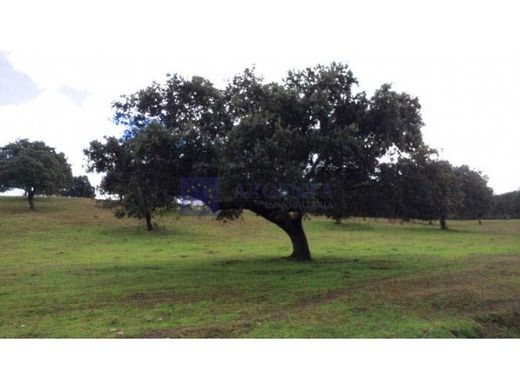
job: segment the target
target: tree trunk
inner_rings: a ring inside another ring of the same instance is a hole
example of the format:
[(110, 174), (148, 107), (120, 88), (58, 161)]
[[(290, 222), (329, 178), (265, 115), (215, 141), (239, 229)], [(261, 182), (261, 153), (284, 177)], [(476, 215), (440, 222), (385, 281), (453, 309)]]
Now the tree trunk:
[(27, 197), (29, 204), (30, 210), (35, 210), (34, 199), (35, 193), (36, 191), (32, 189), (27, 191)]
[(440, 216), (440, 224), (441, 230), (446, 230), (448, 229), (446, 221), (446, 211), (443, 209), (441, 209)]
[(311, 256), (309, 248), (307, 239), (305, 233), (303, 229), (302, 221), (302, 217), (300, 214), (294, 218), (287, 221), (287, 228), (284, 229), (290, 237), (293, 248), (292, 254), (289, 257), (298, 261), (307, 261), (311, 260)]
[(479, 225), (482, 225), (482, 218), (480, 217), (479, 216), (478, 221)]
[(148, 232), (153, 230), (153, 226), (151, 220), (151, 214), (148, 212), (146, 212), (145, 215), (146, 224)]
[(307, 261), (311, 260), (311, 255), (307, 239), (302, 224), (303, 214), (300, 212), (290, 212), (282, 210), (272, 210), (256, 204), (248, 204), (246, 208), (274, 223), (288, 234), (292, 244), (293, 248), (292, 254), (288, 257), (298, 261)]

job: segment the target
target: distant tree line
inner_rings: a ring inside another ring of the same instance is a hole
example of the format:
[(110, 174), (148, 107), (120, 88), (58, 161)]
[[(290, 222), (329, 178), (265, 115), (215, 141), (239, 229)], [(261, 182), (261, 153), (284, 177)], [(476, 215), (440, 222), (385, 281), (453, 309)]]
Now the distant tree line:
[(447, 219), (472, 219), (480, 221), (489, 215), (493, 205), (493, 191), (487, 184), (487, 178), (477, 171), (471, 169), (467, 166), (454, 167), (447, 161), (435, 159), (436, 152), (429, 150), (424, 150), (412, 157), (401, 157), (391, 163), (381, 163), (371, 180), (364, 186), (350, 193), (348, 197), (335, 200), (334, 206), (325, 214), (340, 223), (343, 218), (350, 216), (385, 218), (404, 221), (415, 220), (423, 220), (431, 223), (435, 220), (439, 221), (441, 229), (447, 229)]

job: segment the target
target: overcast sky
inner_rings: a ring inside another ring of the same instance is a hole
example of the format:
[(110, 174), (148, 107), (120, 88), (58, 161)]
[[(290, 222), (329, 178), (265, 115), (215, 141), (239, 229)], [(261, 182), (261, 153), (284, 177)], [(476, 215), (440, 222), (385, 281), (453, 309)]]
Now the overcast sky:
[[(496, 193), (520, 189), (520, 125), (518, 119), (520, 107), (520, 24), (514, 2), (396, 1), (204, 1), (91, 1), (9, 1), (0, 5), (0, 146), (21, 137), (44, 141), (67, 155), (76, 175), (84, 173), (83, 149), (94, 139), (107, 135), (119, 135), (122, 131), (112, 124), (110, 103), (120, 95), (146, 86), (153, 80), (163, 81), (166, 73), (199, 74), (220, 85), (242, 69), (254, 65), (267, 80), (280, 80), (289, 68), (299, 68), (336, 61), (348, 63), (359, 81), (361, 89), (371, 92), (385, 82), (391, 82), (395, 89), (420, 97), (425, 125), (423, 131), (426, 143), (442, 151), (441, 156), (456, 164), (465, 164), (485, 172)], [(92, 177), (96, 185), (100, 178)]]

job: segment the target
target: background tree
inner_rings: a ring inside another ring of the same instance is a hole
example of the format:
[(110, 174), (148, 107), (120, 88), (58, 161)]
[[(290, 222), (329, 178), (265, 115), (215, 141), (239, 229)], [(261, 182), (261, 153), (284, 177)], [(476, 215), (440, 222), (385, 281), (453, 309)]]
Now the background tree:
[[(152, 121), (158, 121), (182, 146), (182, 153), (175, 147), (169, 152), (177, 157), (181, 176), (217, 176), (220, 183), (219, 209), (248, 209), (276, 224), (288, 234), (293, 246), (292, 257), (298, 260), (309, 260), (311, 255), (302, 224), (303, 215), (313, 210), (313, 202), (326, 197), (325, 184), (333, 191), (349, 192), (370, 180), (380, 158), (391, 148), (412, 152), (422, 144), (420, 108), (418, 100), (404, 93), (393, 92), (389, 85), (384, 85), (369, 99), (364, 92), (354, 92), (358, 82), (346, 65), (333, 63), (329, 66), (318, 66), (300, 71), (291, 71), (282, 83), (266, 83), (250, 69), (231, 80), (224, 90), (217, 89), (208, 81), (199, 77), (186, 80), (174, 74), (164, 85), (156, 84), (129, 96), (114, 104), (116, 121), (128, 126), (127, 136), (136, 136)], [(95, 165), (105, 157), (90, 155)], [(100, 165), (98, 171), (110, 172), (110, 166)], [(162, 185), (161, 189), (174, 196), (179, 194), (171, 191)], [(171, 178), (171, 172), (159, 171)], [(246, 189), (237, 193), (236, 188)]]
[(478, 219), (480, 224), (483, 217), (491, 211), (493, 202), (493, 190), (487, 184), (488, 179), (479, 172), (471, 169), (467, 165), (454, 168), (458, 188), (462, 193), (462, 200), (459, 204), (456, 211), (458, 217), (464, 219)]
[(315, 213), (318, 214), (322, 214), (334, 220), (336, 224), (341, 224), (343, 220), (352, 216), (357, 216), (365, 218), (368, 216), (374, 216), (378, 213), (375, 209), (377, 202), (374, 202), (374, 198), (373, 195), (377, 195), (377, 192), (371, 190), (370, 184), (369, 186), (368, 182), (366, 187), (356, 189), (346, 192), (333, 192), (330, 201), (330, 207), (326, 208), (322, 213)]
[(428, 177), (424, 157), (417, 158), (401, 157), (394, 163), (385, 163), (380, 165), (377, 177), (377, 191), (379, 191), (382, 206), (380, 207), (388, 218), (406, 221), (412, 219), (430, 220), (438, 218), (438, 214), (435, 209), (434, 204), (434, 197), (432, 177)]
[[(389, 218), (405, 220), (418, 219), (431, 221), (435, 219), (439, 219), (441, 229), (447, 229), (447, 217), (457, 217), (462, 210), (469, 214), (476, 215), (480, 213), (477, 207), (487, 208), (484, 197), (479, 195), (475, 186), (480, 190), (484, 191), (487, 186), (478, 172), (470, 171), (466, 166), (459, 169), (453, 168), (449, 162), (435, 159), (436, 151), (424, 147), (412, 155), (399, 157), (395, 162), (381, 164), (376, 175), (377, 185), (375, 189), (380, 195), (383, 213)], [(468, 201), (464, 204), (464, 193), (468, 191)], [(480, 181), (477, 184), (477, 176)], [(484, 188), (481, 187), (484, 182)]]
[(440, 223), (441, 230), (448, 230), (447, 220), (450, 215), (453, 215), (463, 199), (463, 194), (457, 183), (457, 179), (453, 167), (448, 161), (442, 160), (427, 160), (425, 163), (426, 177), (431, 185), (432, 203), (432, 209), (437, 213)]
[(89, 180), (87, 176), (76, 176), (72, 178), (70, 186), (60, 193), (63, 196), (71, 197), (90, 198), (94, 198), (96, 194), (95, 192), (95, 188), (91, 185)]
[(514, 191), (506, 193), (495, 195), (493, 199), (493, 207), (489, 215), (490, 217), (494, 218), (505, 219), (516, 218), (520, 218), (520, 191)]
[(31, 211), (35, 209), (34, 202), (35, 195), (51, 195), (58, 194), (69, 185), (72, 179), (71, 169), (63, 153), (57, 153), (54, 148), (48, 146), (41, 142), (31, 142), (25, 138), (0, 148), (0, 191), (6, 191), (12, 189), (21, 189), (25, 191)]
[(145, 220), (148, 231), (153, 230), (152, 218), (156, 212), (176, 207), (175, 195), (178, 191), (179, 166), (177, 160), (182, 153), (179, 148), (180, 144), (172, 134), (160, 125), (156, 123), (151, 123), (133, 136), (119, 139), (112, 137), (106, 138), (105, 142), (93, 141), (85, 152), (90, 162), (88, 169), (91, 172), (101, 172), (105, 173), (100, 187), (103, 194), (115, 195), (119, 198), (116, 204), (115, 215), (119, 217), (127, 216)]

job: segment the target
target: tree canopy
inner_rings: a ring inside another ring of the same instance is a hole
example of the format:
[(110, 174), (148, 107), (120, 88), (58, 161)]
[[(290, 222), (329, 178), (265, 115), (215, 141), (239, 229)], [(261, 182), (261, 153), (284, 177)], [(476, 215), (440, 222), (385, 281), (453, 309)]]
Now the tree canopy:
[(72, 179), (71, 169), (63, 153), (57, 153), (54, 148), (50, 147), (39, 141), (35, 142), (31, 142), (25, 138), (0, 148), (0, 191), (6, 191), (12, 189), (21, 189), (25, 191), (31, 210), (35, 209), (34, 202), (34, 196), (38, 194), (45, 195), (49, 195), (58, 194), (68, 186)]

